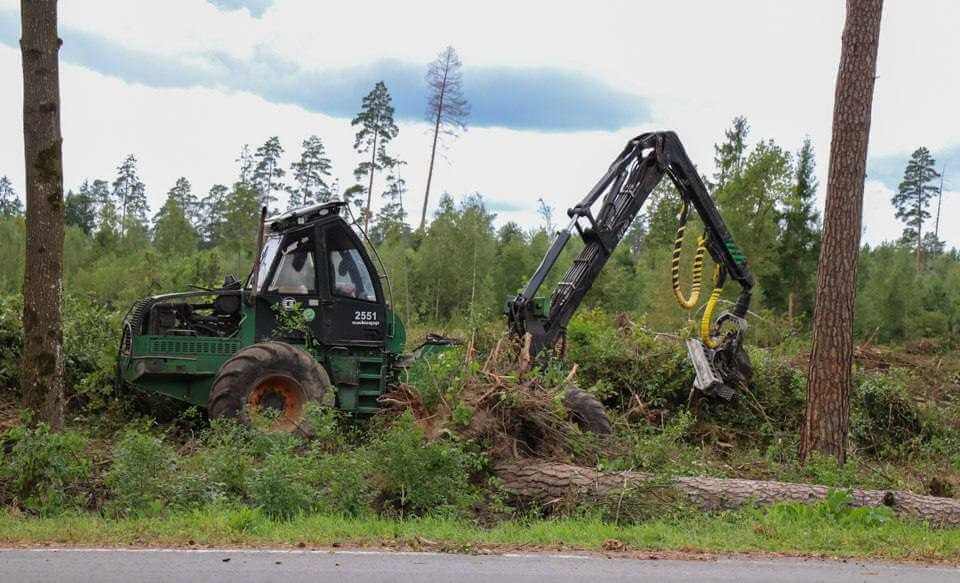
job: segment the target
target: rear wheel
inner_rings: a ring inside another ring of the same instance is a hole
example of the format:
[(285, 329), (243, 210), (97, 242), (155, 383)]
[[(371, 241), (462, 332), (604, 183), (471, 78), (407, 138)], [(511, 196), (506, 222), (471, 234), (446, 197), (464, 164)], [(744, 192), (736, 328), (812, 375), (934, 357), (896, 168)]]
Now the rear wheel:
[(602, 435), (608, 435), (612, 433), (612, 426), (604, 407), (594, 396), (578, 388), (570, 388), (564, 395), (563, 404), (570, 418), (584, 431)]
[(311, 402), (321, 403), (325, 393), (331, 386), (328, 375), (319, 363), (303, 349), (285, 343), (272, 341), (253, 345), (241, 350), (222, 366), (214, 382), (208, 402), (208, 411), (211, 418), (233, 418), (244, 424), (251, 424), (251, 415), (262, 414), (274, 418), (270, 425), (270, 429), (278, 431), (307, 433), (302, 424), (305, 406)]

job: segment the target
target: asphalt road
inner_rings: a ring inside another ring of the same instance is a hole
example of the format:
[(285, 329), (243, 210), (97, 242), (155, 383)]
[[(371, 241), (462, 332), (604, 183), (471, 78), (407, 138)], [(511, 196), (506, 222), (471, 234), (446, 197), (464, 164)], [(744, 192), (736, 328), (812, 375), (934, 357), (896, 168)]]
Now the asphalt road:
[(103, 583), (160, 581), (223, 582), (236, 583), (242, 581), (293, 583), (303, 581), (370, 583), (401, 581), (431, 583), (448, 582), (541, 582), (560, 583), (588, 581), (592, 583), (652, 581), (665, 582), (810, 583), (814, 582), (889, 581), (920, 583), (960, 580), (960, 568), (791, 559), (771, 560), (728, 558), (701, 560), (643, 560), (570, 555), (525, 555), (517, 554), (476, 556), (426, 553), (399, 553), (363, 551), (184, 550), (82, 549), (28, 549), (24, 550), (0, 550), (0, 583), (56, 582), (67, 583), (94, 581)]

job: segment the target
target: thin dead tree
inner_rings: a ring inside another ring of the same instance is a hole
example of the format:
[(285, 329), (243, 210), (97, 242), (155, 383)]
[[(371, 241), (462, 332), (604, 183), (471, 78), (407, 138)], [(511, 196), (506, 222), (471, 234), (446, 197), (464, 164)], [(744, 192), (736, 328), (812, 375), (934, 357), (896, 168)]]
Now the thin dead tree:
[(62, 428), (64, 403), (64, 358), (62, 348), (62, 285), (64, 230), (64, 213), (58, 53), (62, 42), (57, 34), (57, 0), (22, 0), (21, 4), (25, 171), (26, 183), (26, 251), (23, 294), (23, 324), (24, 338), (22, 372), (22, 388), (25, 404), (54, 429)]
[(434, 124), (432, 146), (423, 206), (419, 228), (424, 229), (438, 143), (441, 135), (452, 138), (466, 130), (466, 121), (471, 110), (462, 90), (462, 63), (453, 47), (447, 46), (428, 67), (426, 79), (429, 90), (426, 118)]
[(860, 244), (864, 181), (883, 0), (848, 0), (835, 97), (823, 236), (818, 268), (818, 281), (814, 313), (812, 347), (809, 369), (805, 418), (801, 433), (800, 456), (803, 460), (814, 450), (835, 457), (840, 464), (845, 462), (849, 417), (849, 397), (852, 381), (853, 340), (852, 336), (857, 262)]

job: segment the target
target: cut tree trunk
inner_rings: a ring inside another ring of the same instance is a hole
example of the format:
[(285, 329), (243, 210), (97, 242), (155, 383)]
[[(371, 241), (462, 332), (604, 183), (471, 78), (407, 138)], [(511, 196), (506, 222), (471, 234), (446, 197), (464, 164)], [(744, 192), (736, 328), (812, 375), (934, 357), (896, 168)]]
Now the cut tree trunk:
[[(649, 474), (628, 471), (604, 473), (586, 467), (539, 460), (522, 459), (498, 463), (494, 469), (506, 492), (523, 500), (543, 503), (558, 500), (593, 500), (622, 495), (625, 491), (654, 484), (673, 490), (688, 502), (701, 509), (709, 511), (734, 509), (751, 505), (767, 505), (779, 502), (793, 502), (810, 503), (825, 499), (831, 488), (825, 486), (754, 480), (701, 477), (679, 477), (670, 479), (666, 482)], [(851, 493), (851, 505), (857, 507), (889, 507), (899, 515), (940, 525), (960, 525), (960, 500), (921, 495), (900, 491), (886, 491), (853, 489)]]
[(21, 2), (24, 129), (26, 195), (26, 251), (23, 296), (23, 319), (24, 341), (22, 371), (22, 388), (25, 405), (55, 429), (62, 427), (64, 391), (64, 358), (62, 348), (61, 308), (64, 231), (64, 216), (58, 54), (61, 42), (57, 32), (57, 0), (25, 0)]
[(864, 183), (882, 6), (882, 0), (848, 0), (845, 27), (843, 31), (840, 63), (836, 86), (823, 237), (818, 266), (818, 279), (813, 322), (812, 347), (809, 369), (805, 419), (801, 431), (800, 459), (805, 460), (810, 452), (817, 451), (836, 458), (841, 465), (845, 461), (849, 416), (849, 396), (852, 380), (853, 342), (852, 338), (857, 266), (861, 230)]

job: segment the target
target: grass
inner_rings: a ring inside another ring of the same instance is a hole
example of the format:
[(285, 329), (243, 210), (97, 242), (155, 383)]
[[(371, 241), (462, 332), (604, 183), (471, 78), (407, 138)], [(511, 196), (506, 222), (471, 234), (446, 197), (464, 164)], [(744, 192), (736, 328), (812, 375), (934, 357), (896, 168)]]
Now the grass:
[(861, 513), (840, 517), (809, 507), (785, 504), (774, 507), (708, 515), (692, 514), (621, 526), (591, 518), (509, 521), (487, 529), (468, 522), (439, 518), (396, 520), (372, 517), (356, 518), (319, 514), (301, 515), (287, 521), (275, 521), (250, 508), (209, 507), (195, 511), (173, 512), (157, 517), (107, 519), (95, 514), (67, 514), (46, 519), (8, 513), (0, 514), (0, 545), (139, 546), (222, 546), (279, 547), (379, 546), (452, 552), (475, 552), (485, 549), (576, 550), (677, 551), (691, 553), (769, 553), (894, 560), (916, 560), (960, 563), (960, 529), (936, 529), (923, 524), (895, 519), (861, 520)]

